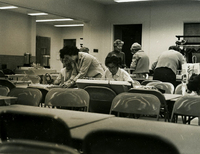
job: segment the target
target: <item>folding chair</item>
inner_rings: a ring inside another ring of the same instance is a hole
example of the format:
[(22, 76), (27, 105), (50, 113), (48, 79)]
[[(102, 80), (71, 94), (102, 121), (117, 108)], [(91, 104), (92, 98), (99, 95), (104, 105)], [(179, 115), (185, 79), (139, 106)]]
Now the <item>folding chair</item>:
[(78, 110), (83, 109), (84, 111), (88, 111), (89, 106), (89, 102), (90, 98), (88, 93), (83, 89), (69, 88), (53, 88), (49, 90), (50, 91), (46, 94), (45, 101), (45, 105), (48, 106), (60, 108), (62, 108), (74, 110)]
[(182, 94), (182, 83), (180, 84), (178, 84), (175, 89), (175, 92), (173, 93), (178, 94)]
[(8, 97), (9, 96), (17, 97), (17, 102), (16, 100), (15, 104), (27, 105), (34, 106), (39, 106), (41, 102), (42, 98), (42, 94), (40, 90), (36, 89), (28, 88), (14, 88), (8, 93)]
[(158, 80), (145, 80), (141, 82), (141, 85), (146, 85), (151, 82), (162, 82)]
[(169, 113), (168, 106), (167, 104), (164, 96), (160, 91), (152, 89), (142, 89), (132, 88), (127, 92), (133, 93), (137, 93), (150, 94), (155, 95), (160, 101), (161, 105), (160, 109), (160, 113), (161, 117), (164, 117), (165, 121), (170, 121), (170, 117)]
[(151, 82), (146, 85), (148, 86), (153, 86), (157, 88), (158, 90), (163, 91), (165, 91), (162, 93), (166, 93), (173, 94), (174, 92), (174, 85), (172, 83), (166, 82)]
[[(186, 123), (190, 124), (191, 120), (196, 117), (198, 117), (199, 119), (200, 113), (200, 96), (184, 95), (186, 96), (183, 96), (176, 101), (174, 105), (171, 117), (171, 122), (176, 122), (177, 124), (178, 116), (182, 116), (182, 120), (185, 125)], [(198, 123), (200, 126), (200, 119)]]
[(156, 119), (159, 120), (159, 116), (161, 103), (159, 99), (155, 95), (151, 94), (137, 93), (131, 93), (126, 92), (119, 94), (113, 99), (110, 111), (110, 114), (112, 114), (112, 112), (117, 112), (117, 116), (120, 116), (120, 113), (124, 113), (140, 115), (141, 116), (145, 115), (150, 116), (156, 116)]
[[(10, 91), (8, 87), (4, 86), (0, 86), (0, 95), (3, 96), (7, 96), (9, 92)], [(8, 104), (4, 101), (6, 100), (0, 100), (0, 106), (4, 106)]]
[(71, 145), (71, 137), (69, 129), (67, 125), (63, 120), (58, 117), (48, 114), (50, 115), (44, 114), (36, 114), (21, 111), (5, 110), (0, 113), (0, 130), (1, 140), (4, 141), (19, 139), (31, 140), (36, 141), (48, 142), (56, 144), (67, 145)]
[(41, 107), (44, 107), (45, 106), (44, 102), (45, 104), (45, 99), (46, 95), (49, 91), (49, 89), (47, 88), (33, 87), (26, 87), (29, 88), (36, 89), (40, 90), (42, 94)]
[(14, 83), (13, 83), (9, 80), (0, 78), (0, 85), (8, 87), (9, 89), (10, 90), (16, 87)]
[(109, 114), (109, 113), (111, 107), (112, 101), (115, 97), (117, 94), (111, 89), (107, 87), (99, 86), (87, 86), (83, 89), (87, 91), (90, 96), (89, 111), (89, 112), (102, 113)]
[(15, 153), (22, 154), (20, 153), (38, 154), (51, 154), (49, 153), (58, 154), (79, 154), (76, 150), (71, 147), (62, 145), (59, 145), (51, 143), (38, 141), (26, 140), (12, 140), (8, 142), (4, 142), (0, 144), (0, 153)]
[(4, 86), (0, 86), (0, 95), (5, 96), (7, 96), (10, 90), (8, 87)]
[(134, 132), (129, 132), (113, 130), (107, 130), (101, 129), (90, 133), (84, 138), (83, 145), (83, 153), (88, 154), (179, 154), (179, 152), (175, 145), (163, 137), (152, 134), (145, 133), (145, 134)]

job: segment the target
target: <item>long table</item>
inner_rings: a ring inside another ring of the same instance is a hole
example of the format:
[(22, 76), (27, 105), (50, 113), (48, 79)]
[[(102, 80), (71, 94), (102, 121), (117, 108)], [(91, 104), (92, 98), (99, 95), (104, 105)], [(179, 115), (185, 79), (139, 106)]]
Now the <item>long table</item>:
[(144, 133), (161, 136), (167, 139), (173, 143), (179, 150), (181, 154), (198, 154), (200, 150), (200, 138), (199, 136), (200, 132), (200, 128), (197, 126), (186, 125), (182, 124), (168, 123), (155, 121), (151, 121), (135, 119), (121, 118), (115, 117), (113, 118), (105, 119), (101, 121), (78, 127), (79, 128), (71, 129), (71, 134), (73, 139), (80, 142), (80, 144), (82, 143), (86, 135), (91, 132), (95, 130), (102, 129), (115, 130), (129, 132), (133, 132)]
[(12, 105), (8, 106), (1, 106), (0, 108), (0, 112), (7, 110), (12, 111), (23, 111), (24, 113), (43, 114), (44, 116), (47, 115), (53, 115), (59, 117), (67, 124), (70, 129), (78, 127), (95, 122), (109, 118), (114, 117), (114, 115), (102, 114), (92, 113), (77, 111), (68, 110), (60, 109), (48, 108), (31, 106), (21, 105)]
[(128, 132), (132, 132), (145, 133), (162, 136), (172, 142), (179, 150), (181, 154), (195, 154), (199, 153), (200, 149), (200, 140), (199, 133), (200, 135), (200, 130), (199, 126), (195, 126), (182, 124), (169, 123), (163, 122), (134, 119), (115, 117), (114, 115), (102, 114), (92, 113), (77, 111), (66, 110), (56, 109), (44, 108), (31, 106), (19, 105), (12, 105), (10, 106), (4, 106), (0, 107), (0, 112), (7, 110), (12, 111), (22, 111), (25, 113), (30, 113), (48, 115), (48, 114), (56, 116), (60, 118), (69, 126), (72, 138), (74, 143), (73, 144), (75, 147), (80, 148), (86, 135), (92, 131), (100, 129), (117, 130)]

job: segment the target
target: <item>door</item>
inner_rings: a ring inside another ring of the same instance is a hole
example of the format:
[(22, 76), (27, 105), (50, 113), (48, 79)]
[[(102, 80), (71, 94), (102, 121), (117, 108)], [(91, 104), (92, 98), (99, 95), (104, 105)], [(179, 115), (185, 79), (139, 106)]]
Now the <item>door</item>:
[(50, 43), (51, 39), (50, 37), (36, 36), (36, 63), (39, 63), (42, 67), (43, 65), (43, 60), (44, 58), (42, 57), (49, 56), (50, 56)]
[(76, 39), (64, 39), (64, 46), (68, 45), (71, 46), (76, 46)]
[(129, 69), (130, 65), (130, 64), (132, 60), (132, 55), (130, 51), (131, 45), (135, 42), (139, 42), (137, 43), (141, 44), (142, 36), (142, 24), (128, 24), (126, 25), (114, 25), (114, 40), (119, 39), (120, 39), (125, 42), (124, 43), (122, 50), (125, 54), (126, 62), (126, 64)]

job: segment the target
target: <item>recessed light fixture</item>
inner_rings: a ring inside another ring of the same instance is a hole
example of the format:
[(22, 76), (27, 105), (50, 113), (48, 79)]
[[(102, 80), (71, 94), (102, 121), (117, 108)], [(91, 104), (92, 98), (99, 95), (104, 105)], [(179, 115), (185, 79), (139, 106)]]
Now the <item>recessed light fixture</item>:
[(28, 13), (28, 15), (33, 16), (48, 15), (48, 13)]
[(53, 25), (56, 27), (71, 27), (84, 26), (84, 24), (70, 24), (66, 25)]
[(36, 20), (36, 22), (46, 22), (59, 21), (69, 21), (74, 19), (66, 18), (64, 19), (48, 19), (40, 20)]
[(137, 2), (146, 1), (150, 1), (148, 0), (113, 0), (118, 3), (131, 2)]
[(13, 6), (3, 6), (5, 7), (0, 7), (0, 9), (14, 9), (19, 7)]

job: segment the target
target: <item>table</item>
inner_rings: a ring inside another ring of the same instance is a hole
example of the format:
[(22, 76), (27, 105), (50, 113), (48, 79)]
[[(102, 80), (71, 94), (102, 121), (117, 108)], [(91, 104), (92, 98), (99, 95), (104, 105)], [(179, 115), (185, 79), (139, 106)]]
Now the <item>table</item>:
[(73, 129), (71, 129), (71, 135), (73, 139), (77, 140), (81, 143), (86, 135), (91, 132), (98, 129), (118, 130), (123, 131), (130, 132), (147, 133), (161, 136), (167, 139), (173, 143), (179, 150), (181, 154), (195, 154), (199, 153), (200, 149), (200, 138), (199, 136), (200, 130), (198, 126), (185, 125), (183, 124), (168, 123), (156, 121), (151, 121), (135, 119), (121, 118), (117, 117), (113, 117), (113, 118), (104, 119), (104, 120), (89, 124)]
[(0, 108), (0, 112), (5, 111), (3, 110), (16, 111), (22, 111), (26, 113), (42, 114), (47, 115), (52, 115), (56, 116), (60, 118), (67, 124), (70, 129), (79, 127), (85, 125), (95, 122), (100, 121), (105, 119), (114, 117), (114, 115), (102, 114), (92, 113), (77, 111), (68, 110), (60, 109), (56, 109), (39, 107), (22, 105), (11, 105), (9, 106), (3, 106)]
[(169, 94), (165, 93), (163, 94), (167, 102), (168, 101), (170, 100), (171, 101), (175, 101), (183, 95), (179, 94)]
[(14, 78), (18, 81), (19, 78), (22, 78), (26, 76), (26, 74), (5, 74), (5, 75), (9, 80), (10, 78), (14, 79)]
[(16, 100), (17, 98), (18, 97), (5, 96), (1, 96), (0, 94), (0, 100), (9, 100), (13, 99)]

